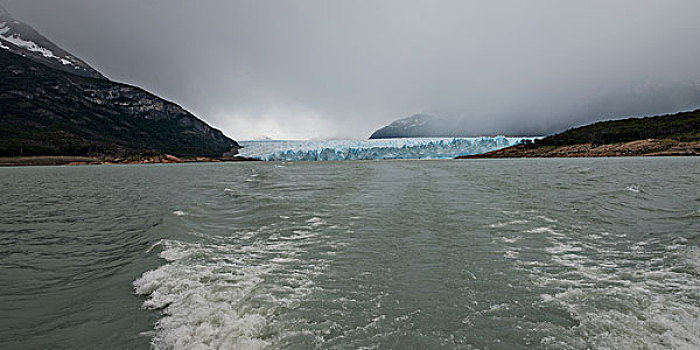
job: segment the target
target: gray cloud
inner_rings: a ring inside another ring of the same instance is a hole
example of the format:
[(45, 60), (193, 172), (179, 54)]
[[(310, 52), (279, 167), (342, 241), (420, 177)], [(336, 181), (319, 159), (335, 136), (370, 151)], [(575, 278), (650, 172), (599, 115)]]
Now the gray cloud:
[(538, 133), (554, 131), (572, 124), (618, 115), (666, 112), (699, 106), (700, 58), (700, 22), (696, 18), (700, 8), (698, 0), (510, 1), (351, 1), (109, 0), (0, 0), (10, 12), (115, 80), (136, 84), (177, 102), (238, 140), (265, 135), (284, 138), (367, 137), (372, 131), (398, 118), (422, 111), (460, 120), (459, 125), (473, 133)]

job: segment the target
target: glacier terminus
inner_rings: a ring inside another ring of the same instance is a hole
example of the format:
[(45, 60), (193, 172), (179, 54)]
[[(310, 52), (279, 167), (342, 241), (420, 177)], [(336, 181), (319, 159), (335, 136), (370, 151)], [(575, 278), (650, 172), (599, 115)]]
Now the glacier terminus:
[(357, 160), (410, 159), (450, 159), (458, 156), (484, 153), (519, 144), (534, 137), (509, 137), (501, 136), (485, 137), (455, 138), (410, 138), (362, 140), (290, 141), (284, 140), (244, 141), (240, 142), (244, 148), (239, 150), (241, 156), (249, 157), (267, 161), (324, 161)]

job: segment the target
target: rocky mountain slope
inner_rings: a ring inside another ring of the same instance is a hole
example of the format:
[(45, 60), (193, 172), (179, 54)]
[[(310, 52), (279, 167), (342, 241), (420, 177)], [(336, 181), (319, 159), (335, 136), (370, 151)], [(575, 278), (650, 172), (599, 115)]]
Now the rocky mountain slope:
[(0, 156), (98, 155), (169, 154), (180, 156), (207, 156), (216, 157), (240, 147), (237, 143), (174, 103), (162, 99), (137, 87), (110, 81), (83, 61), (59, 48), (27, 25), (14, 20), (5, 10), (0, 8)]
[(0, 51), (0, 156), (30, 155), (80, 155), (95, 154), (166, 153), (181, 156), (220, 156), (238, 144), (177, 105), (153, 95), (139, 88), (102, 79), (84, 77), (57, 70), (7, 51)]

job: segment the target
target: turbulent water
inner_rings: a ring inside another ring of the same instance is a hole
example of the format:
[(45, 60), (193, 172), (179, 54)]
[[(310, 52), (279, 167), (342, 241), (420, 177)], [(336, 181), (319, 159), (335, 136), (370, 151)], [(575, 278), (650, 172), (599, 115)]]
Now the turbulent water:
[(3, 168), (0, 177), (0, 348), (8, 349), (484, 349), (700, 349), (700, 158), (630, 158), (604, 159), (250, 163), (123, 166)]
[(497, 136), (495, 137), (448, 138), (409, 138), (387, 139), (357, 140), (289, 141), (244, 141), (240, 144), (245, 147), (240, 150), (242, 156), (269, 161), (323, 161), (358, 160), (415, 159), (449, 159), (464, 155), (480, 154), (519, 144), (526, 140), (532, 140), (532, 137), (511, 137)]

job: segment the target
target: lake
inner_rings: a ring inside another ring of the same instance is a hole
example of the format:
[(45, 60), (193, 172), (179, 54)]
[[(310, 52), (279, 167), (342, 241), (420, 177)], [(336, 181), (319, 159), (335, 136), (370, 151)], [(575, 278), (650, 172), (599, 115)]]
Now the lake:
[(0, 168), (0, 348), (5, 349), (378, 349), (700, 349), (700, 158), (606, 158), (602, 159), (542, 159), (220, 163), (118, 166)]

